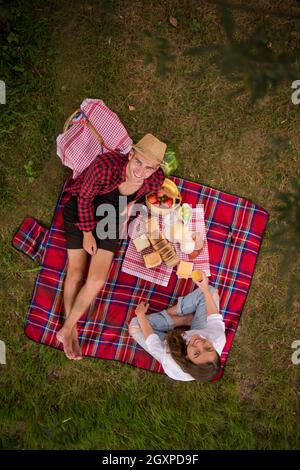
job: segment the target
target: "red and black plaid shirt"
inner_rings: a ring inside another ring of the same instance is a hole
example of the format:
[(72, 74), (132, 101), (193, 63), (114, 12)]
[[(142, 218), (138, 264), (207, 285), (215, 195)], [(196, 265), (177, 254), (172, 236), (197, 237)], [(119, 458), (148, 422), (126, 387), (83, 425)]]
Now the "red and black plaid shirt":
[[(97, 223), (94, 218), (94, 208), (93, 201), (96, 196), (110, 192), (120, 185), (126, 178), (126, 169), (128, 162), (128, 155), (106, 153), (96, 158), (83, 172), (66, 191), (70, 191), (73, 196), (77, 196), (78, 200), (78, 213), (79, 221), (76, 225), (81, 231), (89, 231), (93, 230)], [(161, 187), (165, 178), (162, 169), (158, 168), (149, 178), (145, 179), (143, 185), (137, 192), (135, 199), (136, 201), (148, 193), (158, 191)]]

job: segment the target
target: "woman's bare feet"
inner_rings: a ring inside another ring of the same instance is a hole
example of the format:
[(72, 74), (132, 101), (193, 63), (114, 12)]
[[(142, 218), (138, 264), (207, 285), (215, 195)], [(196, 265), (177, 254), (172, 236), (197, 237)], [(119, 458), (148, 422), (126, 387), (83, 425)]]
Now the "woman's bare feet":
[(191, 326), (194, 315), (192, 314), (182, 315), (178, 315), (177, 310), (177, 305), (179, 304), (176, 304), (171, 307), (167, 309), (168, 314), (171, 316), (176, 326)]
[(73, 335), (72, 331), (71, 333), (63, 327), (64, 328), (61, 328), (56, 335), (57, 340), (63, 344), (63, 348), (66, 356), (69, 359), (75, 359), (75, 354), (73, 348)]

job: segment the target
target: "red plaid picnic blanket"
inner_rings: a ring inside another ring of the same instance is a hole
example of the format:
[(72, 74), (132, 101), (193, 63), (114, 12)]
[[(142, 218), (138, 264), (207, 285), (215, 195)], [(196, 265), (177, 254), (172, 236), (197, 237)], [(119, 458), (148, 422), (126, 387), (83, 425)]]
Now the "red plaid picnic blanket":
[[(57, 136), (57, 154), (65, 165), (69, 167), (73, 170), (73, 177), (74, 179), (80, 175), (84, 169), (88, 167), (97, 156), (110, 150), (115, 150), (126, 155), (131, 149), (133, 142), (117, 115), (108, 108), (101, 99), (85, 99), (81, 104), (80, 108), (81, 112), (73, 118), (71, 127), (65, 132)], [(104, 145), (101, 147), (95, 135), (85, 123), (87, 118), (104, 140)]]
[[(133, 242), (136, 236), (146, 232), (143, 226), (143, 216), (139, 216), (134, 222), (133, 230), (125, 256), (121, 270), (128, 274), (133, 275), (145, 280), (167, 287), (173, 270), (174, 268), (168, 266), (164, 263), (157, 267), (152, 269), (146, 268), (142, 255), (147, 253), (153, 251), (150, 247), (141, 253), (137, 251)], [(209, 257), (205, 226), (203, 205), (199, 205), (197, 208), (193, 208), (192, 214), (192, 218), (188, 225), (188, 229), (193, 232), (197, 231), (204, 240), (204, 246), (199, 256), (193, 260), (194, 266), (193, 270), (200, 270), (205, 272), (210, 277)], [(177, 242), (176, 244), (172, 243), (179, 259), (183, 261), (189, 261), (188, 255), (182, 253)], [(159, 220), (160, 228), (163, 234), (167, 227), (164, 223), (163, 217), (159, 216)]]
[(15, 234), (12, 241), (13, 245), (19, 250), (26, 254), (33, 260), (41, 263), (44, 251), (49, 234), (49, 229), (47, 229), (40, 224), (32, 217), (28, 217), (24, 219), (24, 220), (18, 230)]
[[(192, 182), (177, 178), (172, 178), (179, 188), (184, 202), (190, 203), (193, 207), (200, 203), (204, 205), (205, 219), (210, 257), (211, 284), (219, 290), (221, 312), (225, 320), (227, 341), (221, 357), (222, 368), (217, 380), (222, 376), (227, 357), (234, 338), (249, 289), (268, 216), (265, 210), (245, 199), (232, 195)], [(159, 311), (175, 303), (179, 296), (185, 295), (195, 288), (191, 280), (178, 279), (174, 270), (167, 288), (124, 273), (121, 268), (129, 240), (124, 240), (113, 261), (106, 283), (89, 309), (79, 321), (78, 329), (84, 355), (99, 358), (116, 360), (155, 372), (163, 372), (159, 363), (129, 337), (127, 324), (134, 315), (134, 309), (141, 300), (150, 302), (149, 313)], [(31, 304), (26, 318), (25, 329), (26, 335), (33, 340), (60, 349), (61, 345), (56, 341), (55, 334), (64, 321), (63, 290), (67, 256), (63, 226), (62, 209), (70, 196), (63, 190), (58, 201), (51, 227), (48, 234), (42, 257), (42, 265), (36, 281)], [(13, 238), (18, 248), (22, 249), (22, 234)], [(70, 183), (68, 179), (64, 188)]]

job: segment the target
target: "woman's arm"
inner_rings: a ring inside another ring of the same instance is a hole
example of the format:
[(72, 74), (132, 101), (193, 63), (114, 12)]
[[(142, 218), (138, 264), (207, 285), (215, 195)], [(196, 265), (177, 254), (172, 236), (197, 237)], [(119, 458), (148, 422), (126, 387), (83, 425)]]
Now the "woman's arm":
[(209, 288), (208, 288), (203, 291), (203, 292), (205, 299), (207, 311), (208, 316), (209, 315), (214, 314), (218, 314), (219, 312), (218, 308), (217, 307), (210, 291)]
[(208, 280), (206, 275), (203, 271), (202, 273), (203, 277), (202, 281), (198, 282), (199, 281), (194, 281), (201, 291), (203, 292), (206, 304), (207, 312), (208, 315), (216, 314), (220, 313), (216, 305), (212, 295), (209, 289), (209, 287)]
[(145, 338), (146, 340), (152, 333), (153, 335), (153, 330), (145, 314), (147, 312), (149, 305), (144, 302), (141, 302), (138, 306), (135, 311), (135, 313), (138, 319), (140, 327)]

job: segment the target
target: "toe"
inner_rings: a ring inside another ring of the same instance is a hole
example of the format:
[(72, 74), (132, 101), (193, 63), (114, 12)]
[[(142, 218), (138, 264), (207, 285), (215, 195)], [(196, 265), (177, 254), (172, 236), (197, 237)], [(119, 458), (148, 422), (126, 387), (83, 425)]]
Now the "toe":
[(74, 359), (74, 355), (71, 353), (69, 353), (65, 352), (66, 357), (70, 360), (73, 360)]

